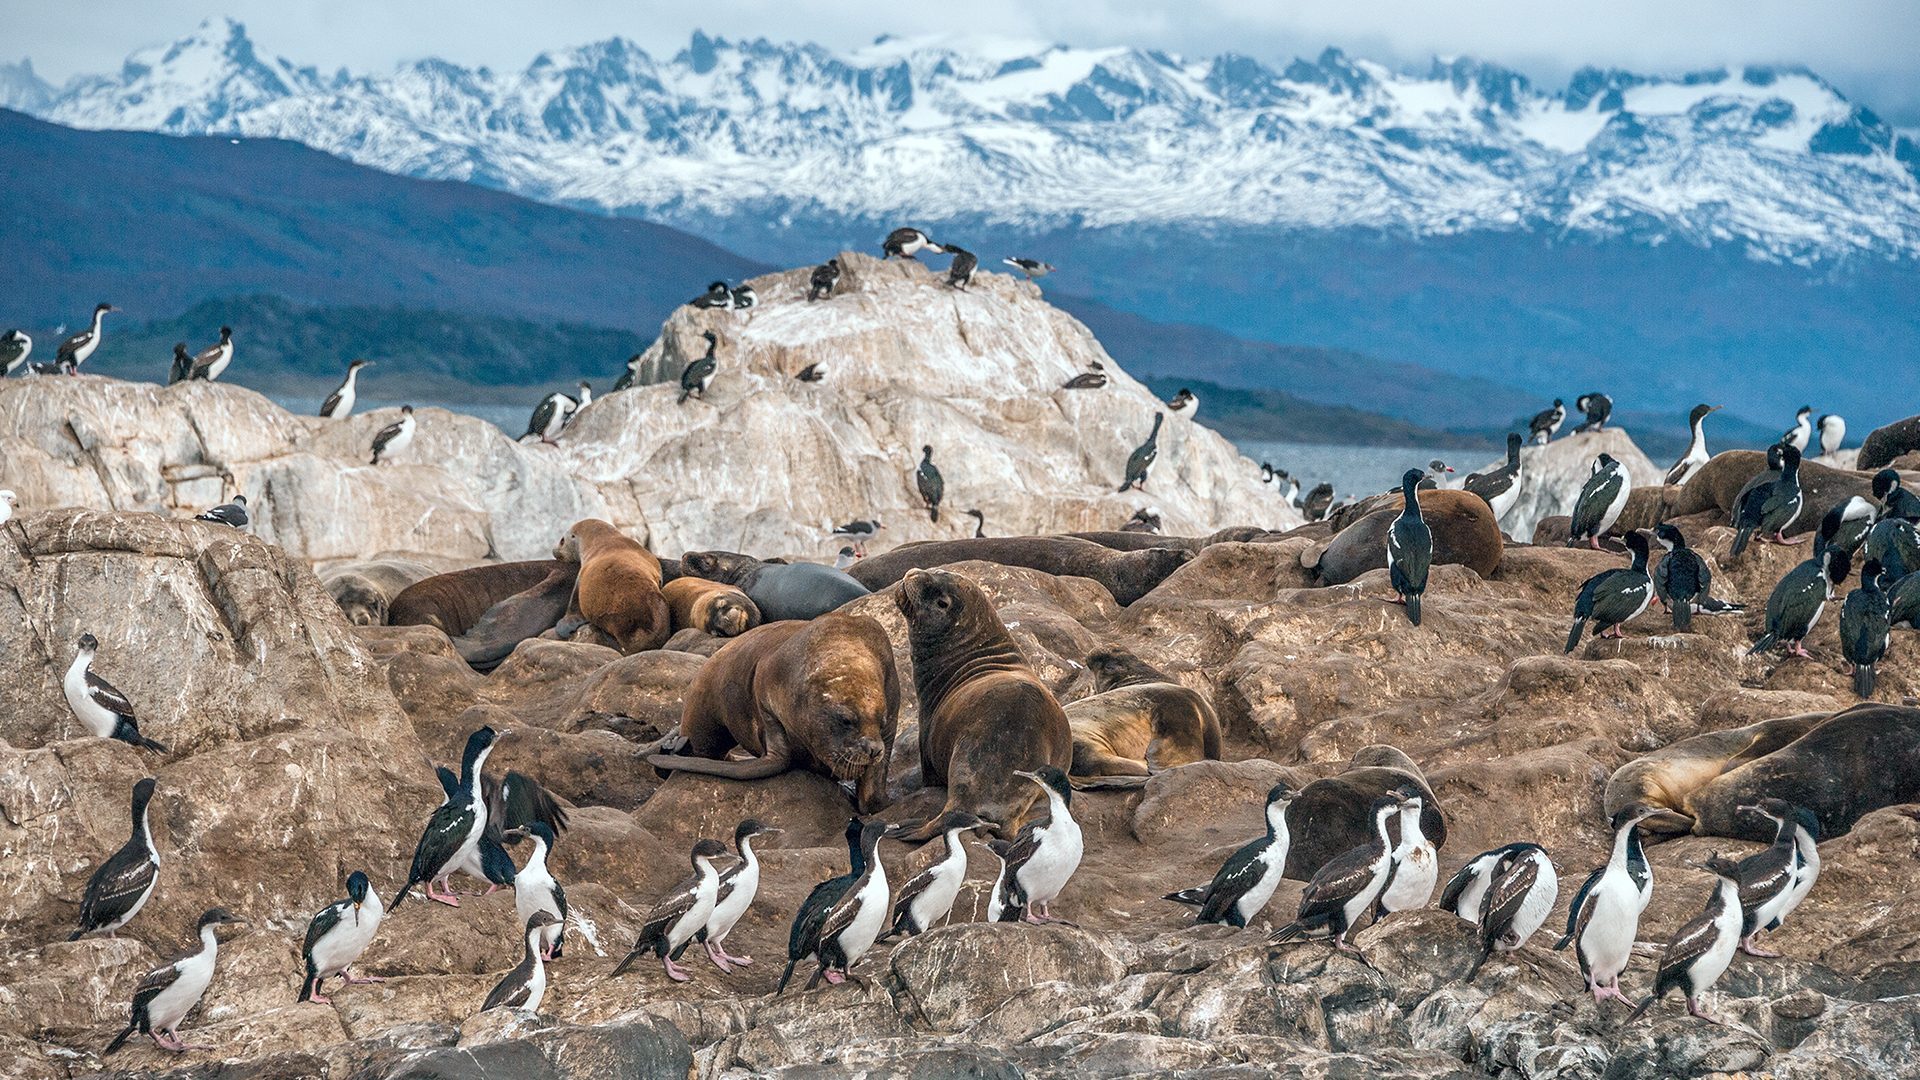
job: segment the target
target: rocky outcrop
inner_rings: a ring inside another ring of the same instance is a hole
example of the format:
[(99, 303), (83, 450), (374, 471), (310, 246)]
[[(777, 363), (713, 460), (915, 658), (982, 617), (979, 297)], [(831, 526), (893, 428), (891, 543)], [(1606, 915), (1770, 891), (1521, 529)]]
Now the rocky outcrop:
[[(1604, 452), (1622, 462), (1635, 487), (1662, 485), (1666, 468), (1653, 464), (1621, 428), (1610, 427), (1599, 430), (1566, 435), (1540, 447), (1529, 443), (1521, 448), (1520, 494), (1498, 525), (1507, 536), (1530, 541), (1540, 520), (1570, 513), (1598, 455)], [(1471, 471), (1486, 473), (1505, 466), (1504, 457)]]

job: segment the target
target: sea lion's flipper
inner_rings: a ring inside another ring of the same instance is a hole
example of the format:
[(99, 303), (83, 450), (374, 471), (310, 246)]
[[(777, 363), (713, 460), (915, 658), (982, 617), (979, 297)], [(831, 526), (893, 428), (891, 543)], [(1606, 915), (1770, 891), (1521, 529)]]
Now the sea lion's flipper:
[(1135, 789), (1144, 787), (1150, 778), (1145, 775), (1108, 775), (1086, 776), (1073, 775), (1069, 777), (1070, 785), (1077, 790), (1102, 790)]
[(756, 757), (741, 759), (718, 759), (693, 755), (656, 754), (649, 757), (648, 762), (657, 768), (712, 775), (737, 780), (751, 780), (772, 777), (788, 771), (792, 767), (793, 755), (783, 730), (775, 724), (767, 723), (764, 730), (764, 753)]

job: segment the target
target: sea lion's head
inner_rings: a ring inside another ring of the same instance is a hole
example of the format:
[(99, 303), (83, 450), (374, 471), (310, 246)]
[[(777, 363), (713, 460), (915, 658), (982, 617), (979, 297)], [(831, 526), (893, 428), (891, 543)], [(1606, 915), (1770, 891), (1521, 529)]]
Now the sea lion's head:
[(1168, 681), (1168, 676), (1126, 649), (1118, 647), (1108, 647), (1095, 650), (1086, 657), (1085, 664), (1094, 682), (1094, 693), (1103, 693), (1114, 688), (1134, 683)]
[(968, 578), (942, 570), (914, 569), (905, 575), (895, 593), (896, 604), (909, 625), (912, 637), (918, 640), (943, 639), (978, 622), (983, 612), (991, 616), (992, 604), (977, 583)]
[(681, 574), (736, 585), (760, 562), (750, 556), (721, 550), (684, 553), (680, 561)]
[(704, 630), (716, 637), (736, 637), (760, 622), (760, 614), (756, 606), (743, 594), (726, 593), (710, 596)]
[(389, 600), (385, 592), (366, 579), (355, 574), (345, 574), (327, 583), (327, 587), (350, 624), (358, 626), (381, 626), (387, 623)]
[(1125, 576), (1131, 588), (1127, 590), (1131, 595), (1117, 598), (1124, 604), (1129, 604), (1154, 589), (1177, 569), (1193, 558), (1193, 552), (1183, 548), (1153, 547), (1123, 554), (1118, 558), (1127, 567)]

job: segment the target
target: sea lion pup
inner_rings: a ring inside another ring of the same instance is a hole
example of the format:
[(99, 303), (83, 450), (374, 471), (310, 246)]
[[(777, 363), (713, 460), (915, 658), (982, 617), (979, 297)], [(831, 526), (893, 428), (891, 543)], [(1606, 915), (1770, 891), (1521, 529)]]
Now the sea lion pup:
[(1065, 769), (1072, 761), (1072, 736), (1064, 710), (1034, 673), (978, 583), (940, 569), (908, 571), (895, 592), (895, 601), (906, 620), (920, 713), (919, 740), (923, 783), (948, 789), (944, 810), (919, 823), (898, 825), (895, 835), (916, 844), (939, 834), (942, 814), (962, 809), (992, 822), (1003, 839), (1014, 837), (1042, 792), (1018, 773), (1049, 765)]
[(316, 574), (352, 625), (371, 626), (386, 625), (391, 602), (407, 588), (434, 575), (435, 571), (425, 564), (405, 559), (371, 559), (337, 564), (320, 569)]
[(1072, 768), (1068, 771), (1074, 786), (1084, 789), (1143, 786), (1150, 774), (1181, 765), (1220, 758), (1221, 733), (1217, 715), (1205, 697), (1180, 684), (1123, 648), (1106, 648), (1090, 653), (1085, 662), (1094, 680), (1094, 694), (1064, 706), (1072, 734)]
[(660, 648), (671, 634), (671, 613), (662, 592), (662, 571), (658, 559), (642, 545), (620, 532), (611, 524), (596, 518), (577, 521), (555, 548), (555, 559), (579, 564), (580, 569), (569, 614), (575, 613), (615, 640), (623, 655)]
[(665, 583), (662, 590), (671, 612), (673, 627), (676, 631), (689, 628), (700, 630), (717, 637), (735, 637), (761, 623), (761, 612), (745, 592), (733, 586), (700, 578), (679, 577)]
[(716, 550), (685, 553), (680, 561), (680, 574), (731, 585), (745, 592), (759, 610), (763, 622), (810, 619), (870, 593), (871, 589), (843, 572), (822, 564), (764, 561), (733, 552)]
[(427, 577), (407, 587), (394, 596), (387, 611), (387, 625), (430, 625), (454, 638), (466, 634), (496, 604), (545, 580), (555, 566), (552, 559), (489, 564)]

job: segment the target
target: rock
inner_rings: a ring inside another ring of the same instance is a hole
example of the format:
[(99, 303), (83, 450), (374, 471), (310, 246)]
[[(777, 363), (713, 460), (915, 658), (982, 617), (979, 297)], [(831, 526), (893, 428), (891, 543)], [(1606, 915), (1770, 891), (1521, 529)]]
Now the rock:
[(909, 999), (918, 1018), (936, 1030), (956, 1031), (995, 1011), (1017, 993), (1047, 981), (1096, 988), (1115, 982), (1125, 974), (1125, 963), (1098, 937), (1064, 925), (1038, 926), (1023, 924), (967, 924), (939, 928), (905, 942), (892, 954), (891, 977)]

